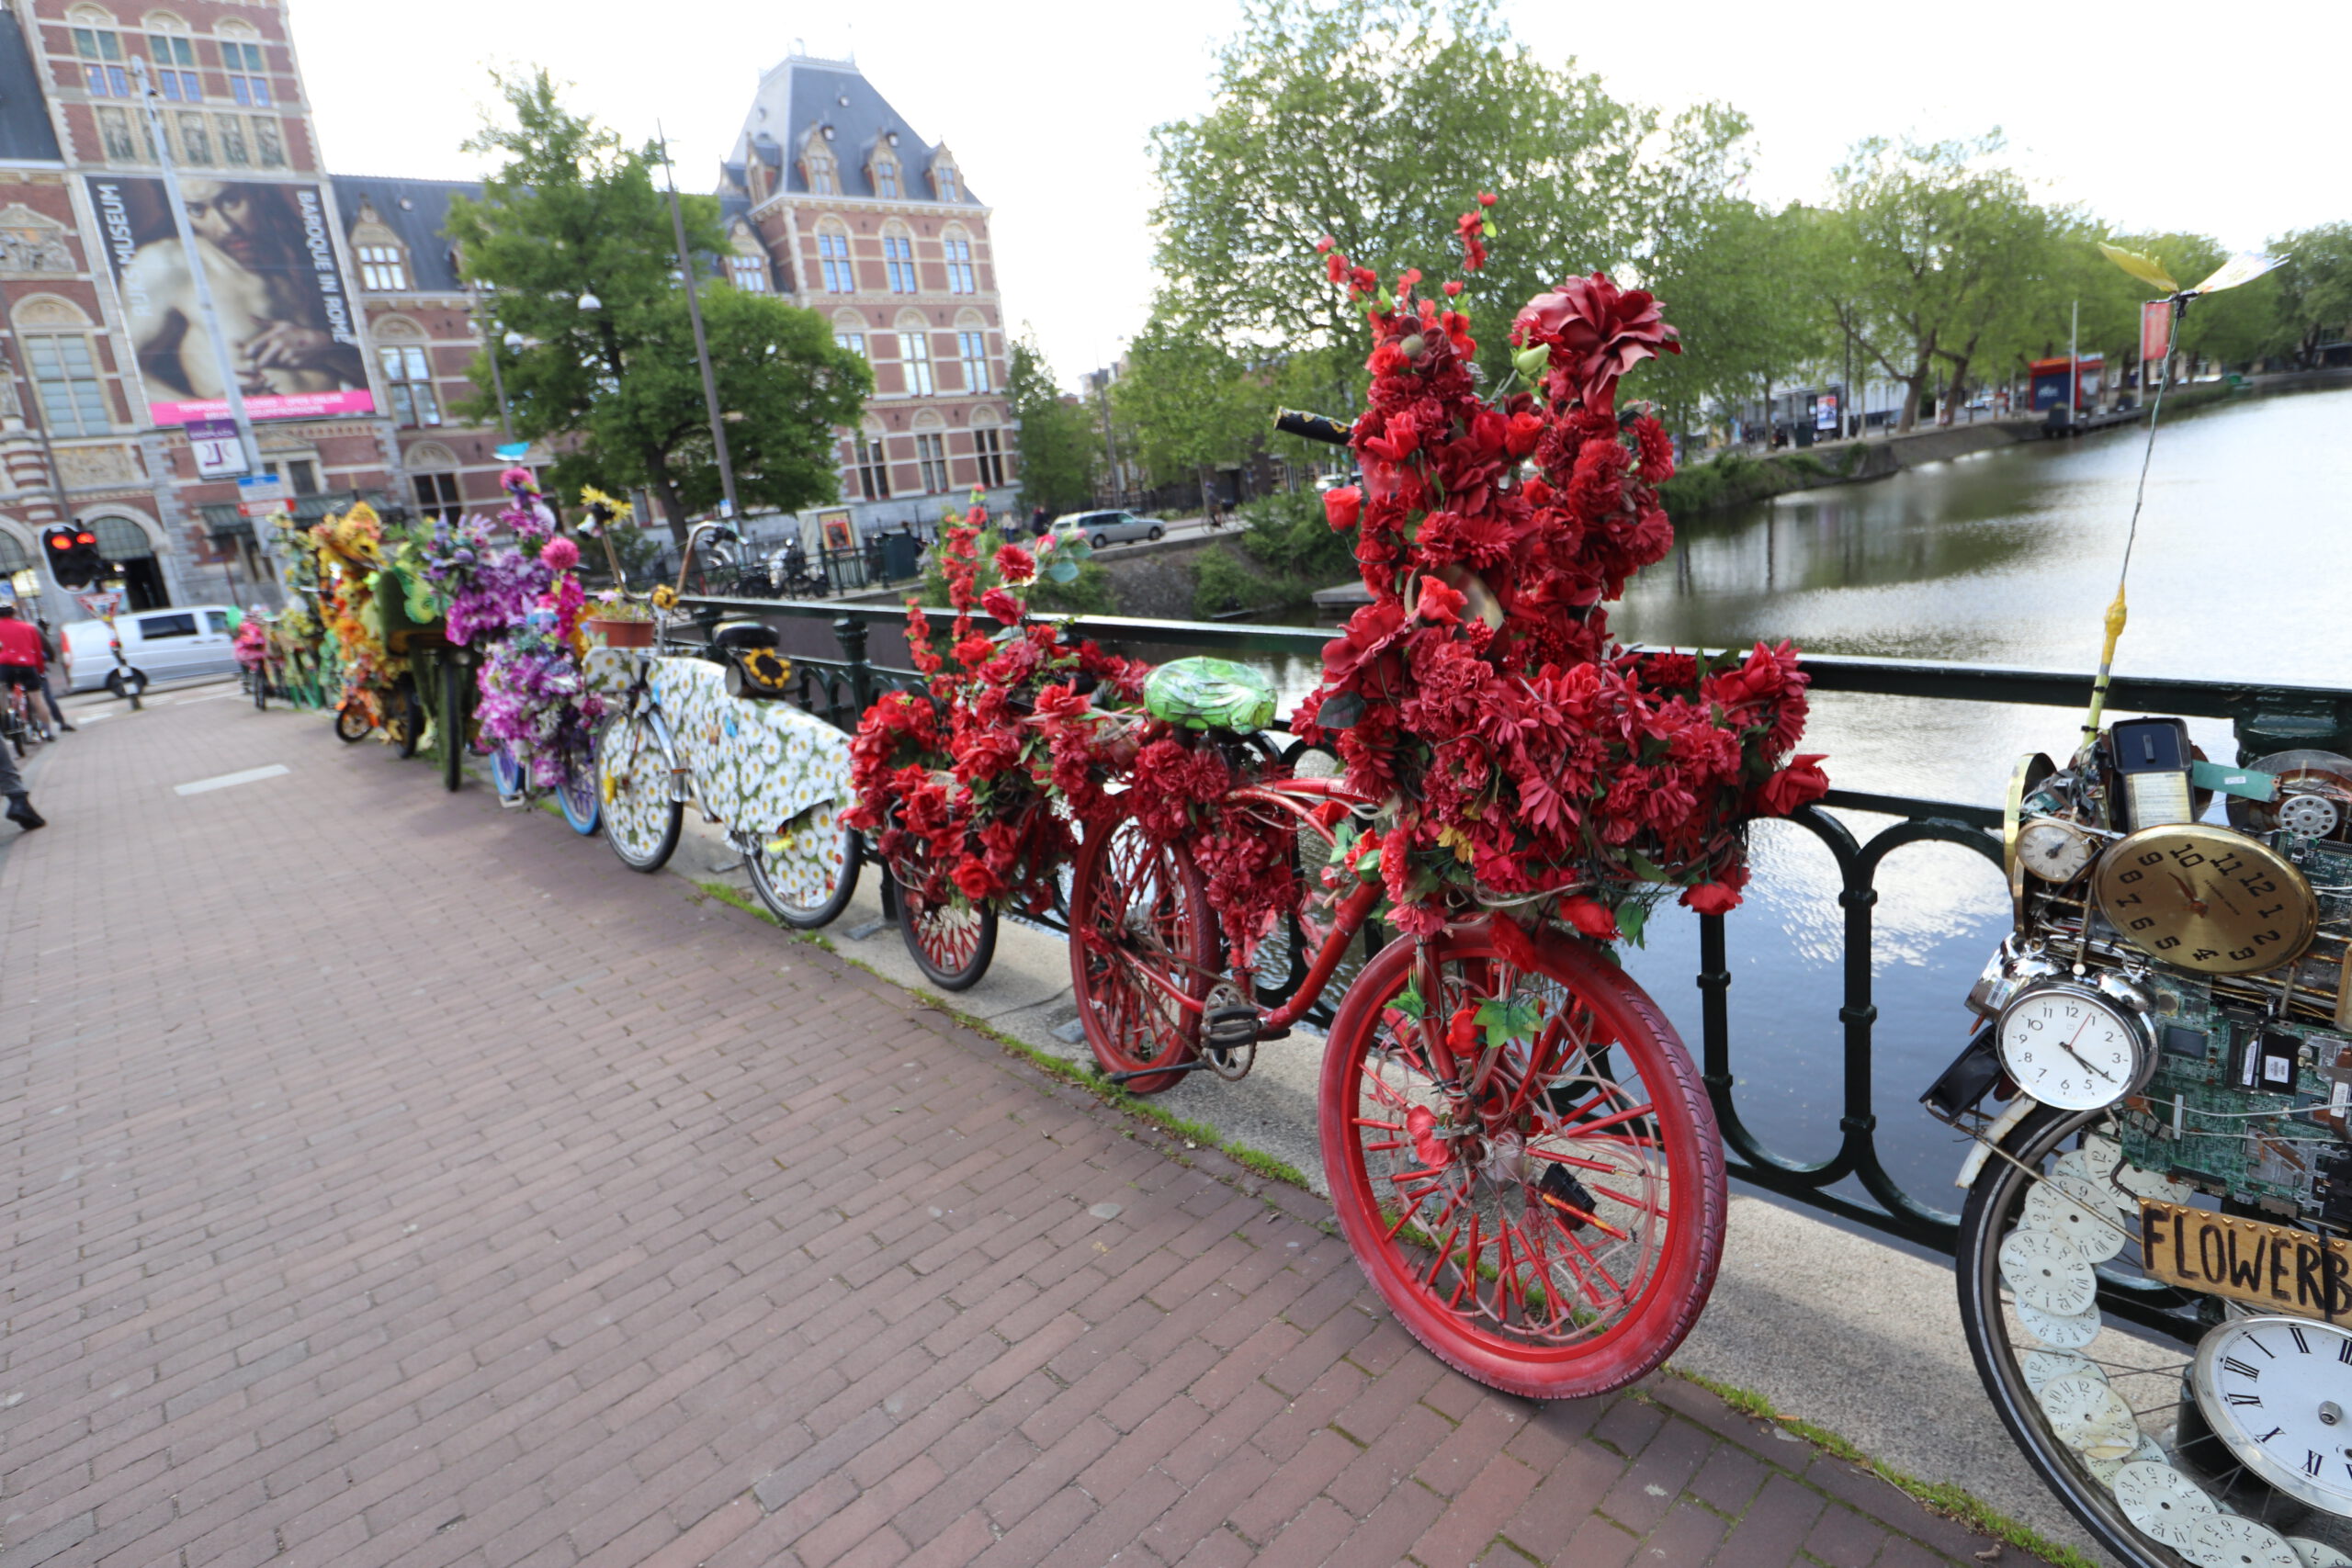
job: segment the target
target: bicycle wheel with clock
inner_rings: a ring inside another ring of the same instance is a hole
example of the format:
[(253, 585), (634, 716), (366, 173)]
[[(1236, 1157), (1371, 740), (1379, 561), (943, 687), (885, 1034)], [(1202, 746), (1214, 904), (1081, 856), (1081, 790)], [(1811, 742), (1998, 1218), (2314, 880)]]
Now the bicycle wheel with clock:
[[(2034, 1471), (2106, 1550), (2132, 1568), (2322, 1568), (2352, 1554), (2352, 1330), (2168, 1289), (2143, 1254), (2142, 1200), (2194, 1218), (2208, 1213), (2188, 1187), (2126, 1161), (2110, 1110), (2039, 1106), (2016, 1125), (1971, 1186), (1959, 1235), (1957, 1275), (1963, 1334), (1995, 1410)], [(2170, 1310), (2171, 1334), (2120, 1325), (2100, 1298), (2100, 1288), (2148, 1290), (2150, 1303)]]

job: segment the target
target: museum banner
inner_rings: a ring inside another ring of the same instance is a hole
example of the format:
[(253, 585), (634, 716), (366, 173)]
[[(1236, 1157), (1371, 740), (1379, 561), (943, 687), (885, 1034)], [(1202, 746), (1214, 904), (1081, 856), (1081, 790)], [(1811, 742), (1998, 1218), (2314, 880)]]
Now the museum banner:
[[(327, 206), (318, 185), (187, 177), (181, 183), (190, 225), (227, 344), (229, 365), (254, 420), (315, 418), (374, 412), (356, 310), (336, 256)], [(155, 425), (179, 425), (228, 414), (220, 357), (205, 330), (188, 259), (180, 243), (161, 178), (86, 175)]]

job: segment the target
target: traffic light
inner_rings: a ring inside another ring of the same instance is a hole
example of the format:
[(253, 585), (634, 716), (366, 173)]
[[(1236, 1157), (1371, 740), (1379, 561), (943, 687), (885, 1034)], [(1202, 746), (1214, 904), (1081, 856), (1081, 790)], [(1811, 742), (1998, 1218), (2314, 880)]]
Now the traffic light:
[(85, 527), (53, 526), (43, 530), (42, 538), (51, 575), (62, 589), (80, 589), (89, 585), (103, 573), (106, 564), (100, 554), (96, 533)]

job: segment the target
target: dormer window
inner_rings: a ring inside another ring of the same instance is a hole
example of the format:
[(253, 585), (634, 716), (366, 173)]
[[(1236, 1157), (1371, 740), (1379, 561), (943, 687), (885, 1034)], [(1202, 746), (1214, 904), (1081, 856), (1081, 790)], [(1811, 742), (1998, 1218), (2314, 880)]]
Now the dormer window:
[(897, 198), (900, 195), (899, 166), (895, 160), (886, 153), (877, 152), (872, 164), (871, 172), (876, 196), (887, 198)]
[(928, 168), (934, 198), (943, 202), (956, 203), (963, 200), (960, 182), (953, 152), (943, 143), (933, 152)]
[(956, 171), (951, 166), (935, 171), (935, 179), (939, 197), (942, 201), (952, 202), (960, 201)]
[(813, 125), (803, 141), (801, 159), (802, 170), (808, 190), (814, 194), (828, 195), (837, 194), (839, 189), (836, 161), (828, 144), (826, 128)]

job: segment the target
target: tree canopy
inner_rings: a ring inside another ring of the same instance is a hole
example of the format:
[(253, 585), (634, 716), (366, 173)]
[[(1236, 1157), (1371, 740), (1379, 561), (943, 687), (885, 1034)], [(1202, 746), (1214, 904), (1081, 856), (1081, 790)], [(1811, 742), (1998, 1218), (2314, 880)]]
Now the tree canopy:
[[(666, 199), (651, 177), (659, 149), (626, 147), (614, 132), (566, 108), (544, 69), (498, 80), (509, 119), (490, 121), (466, 147), (503, 158), (478, 202), (455, 198), (447, 231), (458, 246), (465, 276), (486, 290), (488, 341), (516, 333), (526, 345), (501, 361), (515, 433), (557, 447), (556, 482), (649, 487), (674, 531), (683, 534), (687, 513), (715, 504), (721, 491)], [(740, 499), (791, 511), (836, 498), (835, 428), (856, 420), (872, 382), (865, 360), (834, 345), (828, 323), (772, 296), (743, 293), (714, 280), (700, 289), (706, 332)], [(703, 278), (721, 244), (715, 198), (681, 197), (691, 265)], [(496, 417), (489, 364), (479, 356), (470, 374), (482, 393), (459, 412), (474, 419)]]
[(1020, 427), (1020, 495), (1023, 507), (1044, 506), (1052, 514), (1082, 508), (1091, 501), (1093, 473), (1102, 450), (1087, 412), (1064, 401), (1049, 365), (1031, 336), (1025, 334), (1012, 343), (1008, 389)]

